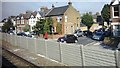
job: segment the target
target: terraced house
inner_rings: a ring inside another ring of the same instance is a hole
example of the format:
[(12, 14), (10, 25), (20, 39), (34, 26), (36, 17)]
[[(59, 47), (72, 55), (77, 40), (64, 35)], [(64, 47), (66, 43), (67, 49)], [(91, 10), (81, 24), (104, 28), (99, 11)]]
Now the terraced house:
[(68, 5), (59, 7), (54, 7), (56, 6), (52, 5), (52, 9), (46, 14), (46, 17), (51, 17), (53, 20), (53, 26), (54, 32), (53, 30), (54, 33), (65, 34), (69, 34), (74, 32), (75, 30), (80, 28), (80, 15), (79, 11), (78, 11), (72, 6), (72, 2), (68, 2)]
[(16, 18), (16, 25), (17, 29), (16, 27), (17, 31), (18, 32), (23, 32), (24, 27), (28, 24), (29, 24), (29, 19), (32, 12), (26, 12), (26, 14), (19, 14)]
[(110, 4), (110, 13), (112, 22), (111, 23), (113, 30), (113, 35), (116, 37), (120, 37), (120, 1), (118, 0), (112, 0), (112, 2)]

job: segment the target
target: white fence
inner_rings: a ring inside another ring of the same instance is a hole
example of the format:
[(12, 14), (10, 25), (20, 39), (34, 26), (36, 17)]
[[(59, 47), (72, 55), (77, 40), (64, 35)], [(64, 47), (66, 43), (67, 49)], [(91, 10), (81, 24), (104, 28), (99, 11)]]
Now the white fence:
[(112, 66), (117, 67), (119, 68), (120, 66), (120, 55), (119, 57), (120, 53), (117, 51), (115, 51), (103, 49), (91, 47), (87, 47), (87, 46), (85, 47), (81, 45), (70, 44), (60, 43), (53, 41), (43, 39), (35, 38), (31, 38), (18, 36), (14, 35), (4, 34), (0, 33), (0, 40), (4, 40), (4, 41), (8, 42), (14, 46), (18, 46), (22, 48), (26, 49), (34, 53), (43, 55), (49, 58), (63, 63), (67, 65), (74, 66)]

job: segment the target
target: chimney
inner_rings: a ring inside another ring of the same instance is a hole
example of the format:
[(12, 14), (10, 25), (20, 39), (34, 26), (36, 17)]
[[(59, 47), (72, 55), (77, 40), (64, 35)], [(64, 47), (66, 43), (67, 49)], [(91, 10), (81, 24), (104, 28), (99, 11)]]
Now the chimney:
[(46, 6), (42, 6), (40, 9), (40, 11), (44, 12), (44, 11), (48, 9)]
[(52, 6), (53, 9), (55, 7), (53, 3)]
[(68, 5), (72, 5), (72, 2), (69, 0)]

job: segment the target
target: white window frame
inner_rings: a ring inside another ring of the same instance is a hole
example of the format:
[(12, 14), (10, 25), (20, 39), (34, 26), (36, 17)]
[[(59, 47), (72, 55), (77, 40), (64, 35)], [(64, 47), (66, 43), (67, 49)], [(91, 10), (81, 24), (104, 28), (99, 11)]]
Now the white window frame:
[(21, 21), (17, 20), (17, 24), (20, 24), (20, 22)]
[(22, 19), (21, 22), (21, 24), (24, 24), (24, 19)]
[[(112, 15), (113, 14), (113, 18), (119, 18), (119, 15), (118, 16), (114, 16), (114, 6), (112, 6), (112, 11), (113, 11)], [(119, 13), (119, 10), (118, 10), (118, 13)], [(118, 9), (120, 9), (118, 8)]]
[(57, 22), (59, 22), (60, 23), (62, 19), (62, 17), (61, 16), (57, 16)]
[(68, 17), (66, 15), (65, 18), (65, 22), (67, 22)]

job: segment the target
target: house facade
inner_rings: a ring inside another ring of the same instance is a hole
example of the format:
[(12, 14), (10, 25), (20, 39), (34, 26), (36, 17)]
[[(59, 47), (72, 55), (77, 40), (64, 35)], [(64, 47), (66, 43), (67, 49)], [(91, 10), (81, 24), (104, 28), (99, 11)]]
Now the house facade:
[[(68, 5), (59, 7), (56, 7), (52, 6), (52, 8), (46, 15), (46, 17), (51, 17), (53, 20), (53, 25), (54, 33), (66, 34), (70, 34), (74, 32), (75, 30), (80, 28), (80, 15), (78, 11), (73, 7), (71, 2), (69, 2)], [(58, 28), (58, 25), (62, 26)]]
[(110, 12), (111, 20), (111, 24), (113, 31), (113, 36), (118, 37), (120, 37), (120, 1), (118, 0), (112, 0), (112, 2), (110, 4)]
[(42, 7), (39, 11), (33, 11), (35, 12), (30, 11), (26, 11), (26, 13), (24, 14), (19, 14), (18, 17), (17, 15), (15, 20), (16, 26), (16, 31), (19, 32), (24, 32), (24, 27), (25, 29), (26, 25), (29, 25), (30, 29), (30, 31), (33, 31), (33, 27), (36, 25), (37, 21), (39, 21), (41, 19), (45, 19), (45, 14), (50, 10), (48, 9), (45, 7), (46, 8)]
[(29, 19), (30, 31), (33, 31), (33, 27), (36, 25), (37, 21), (39, 21), (41, 18), (40, 12), (36, 12), (38, 11), (34, 12), (31, 14)]
[(26, 25), (29, 24), (29, 20), (31, 13), (27, 13), (25, 14), (20, 14), (20, 15), (16, 17), (16, 31), (19, 32), (23, 32)]

